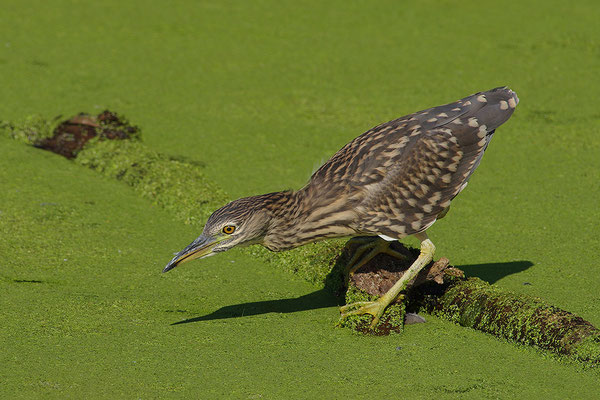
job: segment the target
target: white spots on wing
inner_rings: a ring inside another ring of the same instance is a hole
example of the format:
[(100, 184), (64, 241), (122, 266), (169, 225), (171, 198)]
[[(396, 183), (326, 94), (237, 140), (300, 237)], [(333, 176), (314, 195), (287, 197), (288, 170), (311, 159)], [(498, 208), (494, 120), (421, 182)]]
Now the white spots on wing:
[(509, 109), (508, 108), (508, 103), (506, 101), (502, 100), (500, 102), (500, 109), (503, 110)]
[(449, 174), (446, 174), (441, 177), (442, 181), (443, 182), (447, 184), (451, 182), (451, 174), (447, 173)]
[(508, 104), (511, 108), (515, 108), (517, 104), (517, 101), (516, 103), (515, 98), (511, 98), (508, 100)]
[(450, 111), (456, 111), (454, 112), (458, 111), (461, 111), (461, 108), (457, 107), (455, 108), (454, 108)]
[[(385, 143), (380, 142), (378, 143), (377, 143), (373, 145), (369, 148), (369, 151), (372, 151), (377, 149), (385, 145), (383, 144)], [(364, 146), (366, 146), (365, 144)]]
[(471, 101), (467, 101), (463, 104), (466, 106), (468, 106), (472, 104)]
[(478, 138), (482, 139), (483, 138), (486, 136), (487, 132), (487, 126), (485, 125), (481, 125), (477, 133)]
[(433, 163), (439, 168), (435, 168), (435, 166), (432, 170), (437, 172), (438, 175), (441, 171), (441, 170), (445, 168), (445, 161), (443, 160), (438, 160)]
[(420, 230), (418, 229), (422, 226), (421, 225), (420, 221), (415, 221), (411, 223), (411, 228), (414, 230)]
[(445, 118), (449, 116), (445, 113), (441, 113), (439, 114), (438, 115), (439, 118)]
[(450, 205), (451, 201), (452, 200), (447, 200), (439, 204), (441, 207), (446, 208)]
[(408, 204), (412, 207), (416, 206), (417, 202), (417, 200), (413, 198), (409, 198), (406, 200)]
[(417, 126), (413, 127), (410, 135), (411, 137), (414, 136), (418, 135), (422, 132), (420, 130), (421, 126), (419, 125), (415, 125)]
[(426, 121), (428, 122), (436, 122), (437, 120), (437, 118), (433, 117), (435, 118), (431, 118)]
[(433, 207), (431, 204), (427, 204), (422, 207), (423, 211), (427, 212), (425, 213), (430, 213), (432, 211)]
[(394, 150), (402, 148), (406, 146), (406, 143), (410, 140), (405, 136), (404, 136), (398, 140), (398, 141), (388, 146), (388, 147), (390, 150)]
[(477, 127), (480, 125), (475, 117), (470, 117), (468, 121), (468, 125), (471, 127)]
[(462, 122), (460, 118), (457, 118), (453, 120), (452, 123), (455, 124), (459, 125), (463, 123)]
[(485, 138), (481, 140), (476, 144), (480, 147), (483, 147), (487, 142)]
[(483, 94), (477, 97), (477, 101), (483, 103), (487, 103), (487, 98)]

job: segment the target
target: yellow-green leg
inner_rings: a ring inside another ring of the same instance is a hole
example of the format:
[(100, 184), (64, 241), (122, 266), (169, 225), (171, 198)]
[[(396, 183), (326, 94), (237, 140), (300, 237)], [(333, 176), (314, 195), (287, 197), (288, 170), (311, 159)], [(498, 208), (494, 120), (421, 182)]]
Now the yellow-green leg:
[[(435, 250), (435, 246), (428, 237), (425, 232), (415, 235), (421, 242), (420, 255), (398, 281), (382, 296), (378, 300), (370, 302), (358, 302), (349, 304), (341, 307), (341, 319), (351, 315), (357, 315), (370, 314), (374, 317), (371, 326), (372, 328), (376, 326), (388, 305), (396, 299), (402, 290), (404, 290), (409, 282), (418, 274), (420, 270), (432, 260)], [(355, 310), (346, 311), (355, 307), (361, 307)]]
[[(404, 259), (407, 257), (394, 250), (390, 247), (392, 242), (389, 242), (382, 239), (374, 239), (370, 238), (364, 239), (362, 238), (352, 239), (358, 241), (367, 241), (367, 243), (359, 246), (355, 251), (353, 256), (346, 266), (348, 273), (350, 276), (356, 271), (366, 264), (370, 260), (379, 254), (383, 253), (399, 259)], [(366, 256), (362, 257), (367, 250), (371, 250)]]

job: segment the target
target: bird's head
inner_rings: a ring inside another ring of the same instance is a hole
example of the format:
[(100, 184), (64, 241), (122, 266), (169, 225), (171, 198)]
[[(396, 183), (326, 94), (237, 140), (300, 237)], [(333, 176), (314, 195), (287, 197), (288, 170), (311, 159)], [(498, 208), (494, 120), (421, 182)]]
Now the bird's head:
[(238, 199), (215, 211), (209, 218), (200, 236), (176, 255), (164, 268), (163, 272), (167, 272), (182, 263), (195, 259), (207, 257), (239, 245), (247, 245), (261, 243), (266, 232), (271, 218), (268, 209), (266, 195)]

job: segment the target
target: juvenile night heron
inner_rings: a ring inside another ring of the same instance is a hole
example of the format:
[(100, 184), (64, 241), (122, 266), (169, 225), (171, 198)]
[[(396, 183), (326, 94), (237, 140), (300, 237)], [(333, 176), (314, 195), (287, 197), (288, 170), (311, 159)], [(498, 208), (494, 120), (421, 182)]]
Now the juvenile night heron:
[[(368, 243), (356, 252), (348, 267), (351, 274), (380, 252), (399, 256), (389, 246), (389, 242), (413, 235), (421, 242), (420, 255), (395, 285), (376, 301), (350, 304), (341, 308), (342, 317), (354, 314), (371, 314), (375, 325), (388, 305), (395, 300), (413, 277), (432, 260), (435, 248), (425, 231), (448, 211), (451, 202), (465, 187), (471, 175), (479, 164), (496, 128), (508, 120), (519, 101), (516, 94), (505, 86), (469, 96), (455, 102), (421, 111), (377, 126), (359, 136), (346, 145), (313, 174), (308, 184), (298, 191), (285, 191), (238, 199), (215, 211), (209, 218), (201, 235), (169, 262), (162, 272), (167, 272), (183, 262), (212, 255), (242, 245), (260, 244), (273, 251), (281, 251), (326, 238), (354, 236), (378, 236), (385, 240)], [(360, 259), (366, 251), (370, 252)]]

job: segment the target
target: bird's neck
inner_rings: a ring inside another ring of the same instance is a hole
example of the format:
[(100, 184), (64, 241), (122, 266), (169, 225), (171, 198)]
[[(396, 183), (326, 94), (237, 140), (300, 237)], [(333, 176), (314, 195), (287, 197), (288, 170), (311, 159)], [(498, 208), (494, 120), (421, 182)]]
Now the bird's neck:
[(290, 191), (273, 193), (273, 204), (269, 226), (263, 242), (266, 248), (276, 251), (285, 250), (327, 238), (353, 235), (357, 232), (351, 228), (354, 217), (353, 211), (348, 209), (347, 199), (343, 197), (334, 198), (326, 193), (319, 193), (309, 186), (297, 191)]

